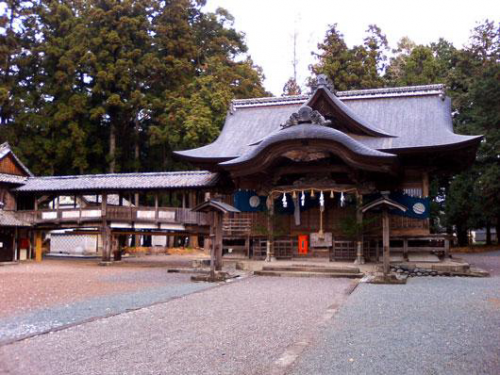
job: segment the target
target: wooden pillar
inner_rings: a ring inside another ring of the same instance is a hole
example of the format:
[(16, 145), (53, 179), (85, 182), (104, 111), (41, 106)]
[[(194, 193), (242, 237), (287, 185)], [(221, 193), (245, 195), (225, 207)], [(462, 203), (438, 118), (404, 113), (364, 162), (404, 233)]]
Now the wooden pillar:
[(159, 216), (159, 197), (157, 191), (154, 196), (155, 212), (155, 220), (158, 220)]
[(390, 270), (390, 233), (389, 222), (390, 224), (388, 211), (385, 207), (383, 210), (382, 216), (383, 238), (383, 268), (384, 276), (387, 276)]
[(429, 177), (427, 172), (423, 172), (422, 177), (422, 191), (423, 197), (429, 197)]
[(42, 260), (42, 232), (40, 231), (36, 231), (35, 234), (35, 258), (36, 262), (41, 262)]
[(199, 235), (190, 235), (189, 238), (189, 247), (193, 248), (197, 248), (199, 247), (198, 236)]
[(215, 269), (219, 272), (222, 268), (222, 213), (217, 212), (213, 215), (215, 215), (214, 229), (215, 233), (215, 239), (214, 243), (215, 251)]
[(175, 235), (174, 237), (173, 235), (168, 237), (168, 247), (170, 248), (174, 248), (175, 246)]
[(267, 219), (267, 240), (266, 257), (265, 261), (270, 262), (276, 260), (274, 254), (274, 227), (273, 223), (274, 215), (274, 203), (273, 198), (270, 194), (267, 201), (268, 214)]
[(101, 209), (101, 213), (102, 217), (106, 217), (107, 213), (107, 195), (108, 194), (104, 193), (102, 195)]
[(185, 209), (186, 207), (186, 195), (183, 191), (182, 193), (182, 208)]
[(361, 210), (362, 204), (362, 195), (356, 192), (356, 198), (357, 204), (356, 217), (357, 225), (359, 226), (360, 232), (357, 239), (357, 250), (355, 264), (365, 264), (364, 252), (363, 245), (363, 234), (362, 232), (363, 214)]
[(196, 191), (191, 191), (187, 194), (189, 194), (188, 198), (188, 202), (189, 208), (191, 208), (195, 207), (197, 202), (196, 195)]
[(205, 236), (204, 239), (204, 250), (206, 250), (210, 251), (212, 247), (212, 240), (210, 236)]
[(210, 246), (210, 268), (211, 276), (215, 278), (216, 260), (216, 246), (215, 235), (216, 231), (215, 229), (217, 221), (216, 216), (217, 218), (217, 213), (215, 212), (211, 212), (210, 215)]
[(107, 223), (103, 223), (101, 231), (103, 249), (102, 250), (102, 262), (111, 262), (112, 244), (111, 232)]

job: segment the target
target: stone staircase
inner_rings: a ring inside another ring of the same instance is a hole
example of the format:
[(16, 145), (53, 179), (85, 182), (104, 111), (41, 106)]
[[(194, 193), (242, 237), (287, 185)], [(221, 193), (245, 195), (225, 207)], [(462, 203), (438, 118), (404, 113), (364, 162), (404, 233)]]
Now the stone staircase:
[(316, 265), (301, 264), (285, 265), (272, 264), (274, 265), (267, 265), (263, 266), (262, 270), (258, 270), (254, 271), (254, 275), (264, 276), (301, 277), (314, 277), (337, 278), (361, 278), (365, 275), (356, 267), (346, 266)]

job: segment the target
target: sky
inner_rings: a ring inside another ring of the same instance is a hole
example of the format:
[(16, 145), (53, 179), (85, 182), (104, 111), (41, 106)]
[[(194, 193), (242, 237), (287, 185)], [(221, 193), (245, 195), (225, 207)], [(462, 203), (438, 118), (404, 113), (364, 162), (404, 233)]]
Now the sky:
[(386, 35), (391, 48), (395, 48), (398, 40), (405, 35), (418, 44), (428, 44), (442, 37), (451, 42), (457, 47), (461, 47), (468, 42), (470, 30), (474, 28), (477, 22), (486, 19), (500, 21), (500, 0), (495, 0), (410, 0), (315, 0), (207, 0), (206, 10), (212, 11), (219, 7), (227, 9), (235, 18), (234, 27), (245, 34), (249, 52), (255, 63), (263, 68), (266, 78), (264, 83), (267, 90), (276, 95), (281, 95), (283, 86), (288, 79), (293, 76), (293, 34), (297, 32), (298, 81), (302, 86), (309, 75), (308, 66), (316, 61), (310, 52), (317, 51), (317, 44), (322, 41), (330, 24), (337, 23), (339, 31), (343, 33), (347, 44), (351, 46), (361, 44), (369, 24), (377, 24)]

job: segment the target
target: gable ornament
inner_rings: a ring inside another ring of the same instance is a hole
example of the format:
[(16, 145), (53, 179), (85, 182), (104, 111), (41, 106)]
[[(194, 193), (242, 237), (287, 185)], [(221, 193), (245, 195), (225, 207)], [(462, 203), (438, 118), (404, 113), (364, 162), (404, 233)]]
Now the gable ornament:
[(310, 106), (302, 106), (297, 112), (293, 113), (287, 121), (283, 124), (281, 124), (281, 128), (284, 129), (288, 128), (292, 126), (304, 124), (318, 125), (327, 126), (331, 125), (331, 121), (324, 118), (317, 110), (313, 110)]

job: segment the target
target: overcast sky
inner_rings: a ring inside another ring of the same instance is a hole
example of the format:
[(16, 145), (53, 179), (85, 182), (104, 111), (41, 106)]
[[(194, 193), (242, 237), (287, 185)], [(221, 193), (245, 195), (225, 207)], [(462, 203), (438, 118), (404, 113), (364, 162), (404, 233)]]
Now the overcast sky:
[(218, 6), (227, 9), (235, 18), (235, 28), (245, 33), (249, 51), (255, 63), (264, 69), (266, 88), (275, 95), (281, 95), (284, 83), (293, 75), (293, 36), (295, 29), (298, 34), (298, 81), (302, 86), (309, 73), (308, 66), (315, 61), (310, 52), (316, 49), (317, 43), (323, 39), (329, 24), (337, 23), (339, 29), (344, 35), (348, 45), (361, 44), (369, 24), (377, 24), (387, 36), (391, 48), (395, 47), (398, 40), (403, 36), (407, 36), (417, 43), (426, 44), (443, 37), (459, 48), (468, 42), (470, 31), (478, 21), (487, 19), (499, 21), (500, 15), (500, 0), (476, 0), (472, 1), (458, 0), (341, 0), (208, 0), (207, 10), (215, 10)]

